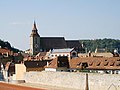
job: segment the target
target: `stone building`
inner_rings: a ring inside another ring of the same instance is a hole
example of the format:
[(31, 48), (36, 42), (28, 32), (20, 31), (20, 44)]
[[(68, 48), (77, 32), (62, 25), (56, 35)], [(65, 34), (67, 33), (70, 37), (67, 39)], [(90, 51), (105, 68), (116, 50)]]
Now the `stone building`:
[(52, 59), (56, 58), (60, 56), (60, 57), (65, 56), (67, 56), (69, 59), (70, 61), (71, 58), (78, 57), (78, 53), (73, 49), (75, 48), (66, 48), (64, 49), (53, 49), (50, 54), (49, 57)]
[(35, 21), (34, 22), (34, 23), (31, 35), (30, 36), (30, 53), (33, 55), (37, 54), (38, 52), (39, 54), (40, 48), (40, 34), (39, 36), (38, 32)]
[(34, 22), (32, 32), (30, 36), (30, 53), (31, 55), (35, 55), (39, 53), (40, 52), (46, 52), (53, 49), (57, 49), (70, 48), (75, 48), (77, 52), (83, 51), (84, 49), (82, 47), (81, 42), (80, 44), (79, 40), (65, 40), (65, 38), (63, 37), (40, 37), (40, 34), (39, 36), (35, 21)]
[(80, 58), (82, 57), (73, 58), (69, 60), (68, 59), (68, 58), (64, 56), (65, 57), (60, 57), (56, 58), (49, 62), (48, 63), (45, 69), (45, 71), (68, 71), (72, 72), (76, 71), (74, 72), (78, 71), (79, 73), (79, 71), (88, 72), (100, 73), (115, 74), (120, 74), (120, 57), (84, 57)]

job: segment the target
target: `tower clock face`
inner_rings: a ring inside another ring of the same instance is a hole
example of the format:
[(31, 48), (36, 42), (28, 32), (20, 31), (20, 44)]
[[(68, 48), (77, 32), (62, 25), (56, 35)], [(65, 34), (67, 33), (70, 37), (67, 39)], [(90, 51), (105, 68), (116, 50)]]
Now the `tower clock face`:
[(38, 48), (38, 44), (35, 44), (35, 48)]

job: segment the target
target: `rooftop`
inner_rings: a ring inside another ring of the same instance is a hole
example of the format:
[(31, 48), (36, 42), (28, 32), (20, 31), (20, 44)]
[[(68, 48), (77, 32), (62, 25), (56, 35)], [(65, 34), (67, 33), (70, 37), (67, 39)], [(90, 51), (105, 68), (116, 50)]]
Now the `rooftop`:
[(63, 49), (54, 49), (53, 48), (52, 53), (63, 53), (70, 52), (74, 49), (72, 48), (67, 48)]

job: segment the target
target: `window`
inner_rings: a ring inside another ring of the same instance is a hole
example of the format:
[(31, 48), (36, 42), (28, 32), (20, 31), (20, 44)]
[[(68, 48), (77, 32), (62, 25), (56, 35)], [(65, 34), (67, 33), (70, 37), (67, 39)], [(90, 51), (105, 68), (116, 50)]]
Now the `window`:
[(88, 67), (88, 63), (87, 62), (83, 62), (85, 63), (82, 63), (82, 69), (84, 69)]
[(104, 62), (104, 66), (107, 66), (109, 62)]
[(89, 66), (92, 66), (93, 64), (93, 62), (89, 62)]
[(69, 66), (68, 57), (64, 56), (60, 57), (58, 57), (58, 67), (65, 67), (69, 68)]
[(116, 63), (116, 66), (120, 66), (120, 62), (118, 60)]
[(110, 66), (114, 66), (114, 63), (116, 62), (112, 62), (111, 61)]
[(80, 66), (81, 62), (76, 65), (79, 66)]
[(99, 61), (96, 65), (96, 66), (100, 66), (100, 62)]

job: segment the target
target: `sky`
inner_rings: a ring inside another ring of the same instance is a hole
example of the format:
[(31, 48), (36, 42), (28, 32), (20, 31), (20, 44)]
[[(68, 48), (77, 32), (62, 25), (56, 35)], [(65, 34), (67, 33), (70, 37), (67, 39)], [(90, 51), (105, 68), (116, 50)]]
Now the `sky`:
[(66, 40), (75, 39), (75, 40), (88, 39), (101, 39), (105, 38), (120, 39), (120, 0), (0, 0), (0, 39), (5, 41), (9, 41), (13, 47), (23, 50), (29, 49), (30, 45), (30, 34), (32, 30), (33, 21), (35, 20), (37, 24), (38, 31), (41, 37), (65, 37)]

